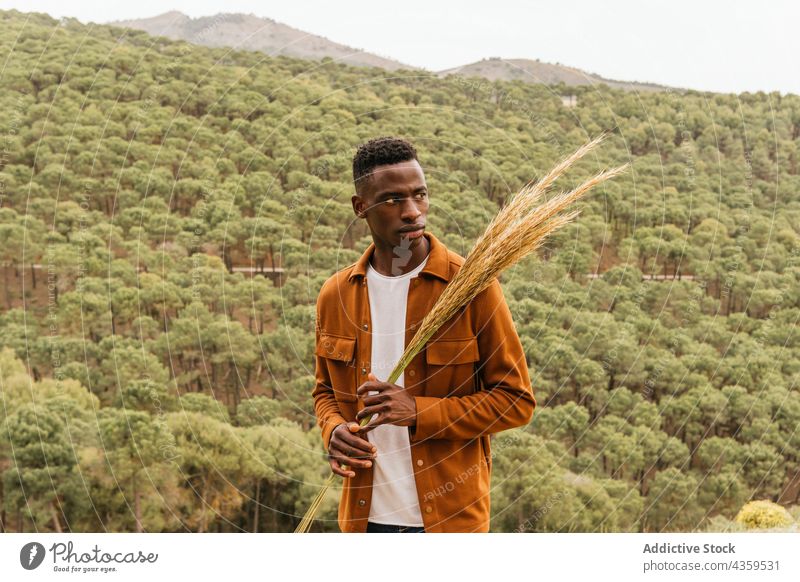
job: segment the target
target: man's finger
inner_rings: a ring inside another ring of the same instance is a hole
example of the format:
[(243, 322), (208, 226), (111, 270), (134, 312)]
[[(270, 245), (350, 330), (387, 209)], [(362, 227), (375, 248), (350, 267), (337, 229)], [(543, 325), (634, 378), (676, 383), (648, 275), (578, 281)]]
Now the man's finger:
[[(356, 418), (360, 426), (363, 419), (384, 412), (388, 408), (385, 403), (381, 403), (376, 405), (366, 406), (356, 414)], [(375, 421), (374, 417), (372, 420)]]
[[(365, 453), (374, 453), (376, 449), (375, 445), (360, 436), (356, 433), (352, 434), (348, 433), (342, 433), (341, 440), (349, 446), (359, 449)], [(357, 428), (358, 431), (361, 427), (357, 423), (353, 423)]]
[[(368, 459), (373, 457), (371, 447), (364, 450), (359, 448), (355, 445), (350, 443), (347, 439), (350, 438), (364, 440), (355, 435), (348, 435), (343, 438), (339, 438), (331, 441), (329, 448), (329, 456), (337, 458), (341, 462), (346, 462), (350, 459)], [(368, 448), (371, 444), (367, 442)]]
[(368, 413), (362, 416), (369, 417), (370, 413), (374, 414), (373, 415), (369, 422), (365, 425), (361, 426), (362, 435), (372, 430), (378, 426), (384, 423), (386, 416), (380, 411), (376, 411), (372, 412), (368, 411)]
[(347, 456), (341, 452), (337, 452), (339, 453), (335, 453), (330, 457), (339, 462), (340, 465), (347, 465), (353, 468), (369, 468), (372, 464), (371, 460), (367, 459), (361, 459)]
[(357, 448), (346, 443), (342, 443), (344, 444), (339, 444), (336, 448), (341, 454), (353, 459), (368, 459), (372, 457), (371, 451), (365, 451)]
[(355, 473), (351, 470), (348, 469), (346, 470), (342, 468), (338, 460), (331, 458), (329, 460), (332, 471), (336, 474), (343, 477), (354, 477)]
[(368, 406), (378, 404), (382, 402), (386, 398), (380, 393), (376, 394), (368, 394), (361, 397), (361, 401), (365, 407)]
[(357, 395), (361, 396), (371, 391), (376, 391), (380, 393), (382, 391), (392, 387), (394, 385), (386, 383), (377, 381), (367, 381), (359, 386), (357, 389)]

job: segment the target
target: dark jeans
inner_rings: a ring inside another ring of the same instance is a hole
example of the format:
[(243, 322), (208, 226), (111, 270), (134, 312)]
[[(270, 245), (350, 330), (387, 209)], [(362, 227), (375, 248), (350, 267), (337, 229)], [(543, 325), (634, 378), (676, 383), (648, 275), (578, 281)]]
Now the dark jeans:
[(424, 527), (393, 525), (384, 524), (369, 522), (368, 521), (366, 533), (425, 533)]

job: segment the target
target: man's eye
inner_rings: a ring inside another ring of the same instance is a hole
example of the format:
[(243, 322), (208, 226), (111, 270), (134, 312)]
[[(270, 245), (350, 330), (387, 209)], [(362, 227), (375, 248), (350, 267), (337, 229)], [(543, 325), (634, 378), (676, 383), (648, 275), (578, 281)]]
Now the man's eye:
[(421, 192), (417, 193), (417, 196), (421, 198), (423, 198), (428, 195), (427, 194), (426, 192)]

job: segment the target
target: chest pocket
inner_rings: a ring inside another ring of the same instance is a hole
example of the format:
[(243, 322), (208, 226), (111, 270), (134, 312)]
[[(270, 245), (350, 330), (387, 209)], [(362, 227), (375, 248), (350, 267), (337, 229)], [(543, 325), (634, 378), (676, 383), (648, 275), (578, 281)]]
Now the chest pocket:
[(427, 375), (425, 391), (426, 395), (438, 397), (459, 396), (469, 394), (475, 391), (476, 382), (475, 363), (479, 361), (480, 357), (477, 339), (475, 336), (458, 339), (439, 339), (429, 342), (425, 349), (426, 353)]
[(322, 333), (315, 349), (315, 354), (324, 359), (329, 371), (333, 391), (343, 414), (349, 420), (355, 416), (356, 409), (357, 370), (355, 358), (356, 344), (356, 337), (340, 336)]

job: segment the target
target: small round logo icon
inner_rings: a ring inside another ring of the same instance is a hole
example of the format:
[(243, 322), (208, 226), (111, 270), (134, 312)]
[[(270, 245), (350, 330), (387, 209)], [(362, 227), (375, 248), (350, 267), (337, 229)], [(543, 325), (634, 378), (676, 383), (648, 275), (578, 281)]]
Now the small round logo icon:
[(37, 542), (30, 542), (23, 546), (20, 552), (20, 562), (23, 568), (27, 570), (33, 570), (40, 566), (45, 557), (45, 549), (43, 545)]

